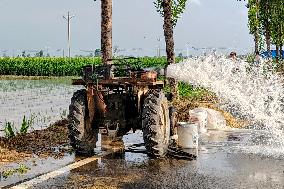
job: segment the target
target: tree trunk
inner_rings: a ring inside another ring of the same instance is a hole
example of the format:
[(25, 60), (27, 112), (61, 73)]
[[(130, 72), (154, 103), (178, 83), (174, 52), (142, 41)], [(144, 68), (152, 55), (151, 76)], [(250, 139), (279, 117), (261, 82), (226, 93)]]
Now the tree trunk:
[(174, 64), (175, 62), (174, 46), (173, 29), (172, 15), (171, 0), (163, 0), (163, 4), (164, 20), (164, 24), (163, 26), (165, 39), (166, 45), (166, 49), (168, 64)]
[(280, 46), (276, 45), (276, 63), (278, 63), (279, 57), (279, 47)]
[[(101, 42), (102, 60), (103, 64), (107, 65), (111, 64), (110, 58), (111, 60), (112, 56), (112, 0), (101, 0)], [(106, 73), (105, 76), (107, 78), (111, 77), (110, 70), (109, 68)]]
[(283, 47), (283, 35), (282, 30), (283, 32), (282, 28), (282, 24), (280, 24), (279, 31), (280, 29), (279, 34), (279, 38), (280, 42), (279, 46), (280, 44), (279, 48), (280, 46), (279, 52), (280, 50), (279, 54), (280, 53), (279, 57), (282, 61), (283, 57), (282, 55), (283, 55), (282, 51)]
[(283, 44), (280, 44), (279, 52), (280, 50), (279, 54), (281, 55), (279, 56), (282, 61), (283, 59), (283, 52), (282, 54), (283, 48)]
[(271, 55), (271, 37), (270, 32), (271, 34), (270, 29), (270, 24), (268, 16), (270, 13), (270, 4), (268, 0), (266, 3), (266, 11), (265, 26), (265, 34), (267, 49), (268, 55), (270, 59)]
[(271, 55), (271, 40), (270, 31), (269, 22), (270, 21), (266, 20), (265, 31), (266, 29), (265, 34), (266, 39), (267, 51), (270, 59)]
[[(167, 62), (165, 75), (167, 71), (167, 66), (170, 64), (174, 64), (175, 62), (174, 43), (173, 27), (172, 16), (172, 6), (171, 8), (172, 1), (170, 0), (163, 0), (162, 7), (163, 7), (164, 21), (163, 27), (164, 31), (165, 40), (166, 44)], [(176, 80), (173, 78), (169, 78), (169, 84), (171, 88), (171, 92), (173, 93), (173, 97), (177, 97), (178, 95), (178, 91), (177, 87), (178, 87)]]
[(282, 28), (282, 24), (280, 24), (280, 34), (279, 32), (280, 38), (280, 42), (281, 40), (280, 45), (280, 59), (282, 60), (283, 59), (283, 55), (282, 51), (283, 47), (283, 41)]
[(254, 37), (255, 45), (255, 55), (258, 51), (259, 53), (259, 38), (258, 29), (255, 33), (255, 39)]

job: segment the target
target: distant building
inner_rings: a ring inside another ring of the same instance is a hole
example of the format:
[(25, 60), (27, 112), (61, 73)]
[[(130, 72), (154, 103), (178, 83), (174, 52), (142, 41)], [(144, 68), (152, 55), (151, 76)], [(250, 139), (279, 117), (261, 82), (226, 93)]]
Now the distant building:
[[(268, 51), (264, 51), (266, 52), (262, 52), (261, 55), (262, 58), (269, 58), (269, 54)], [(271, 56), (272, 58), (276, 58), (276, 50), (271, 50)], [(284, 50), (282, 50), (282, 57), (284, 57)]]

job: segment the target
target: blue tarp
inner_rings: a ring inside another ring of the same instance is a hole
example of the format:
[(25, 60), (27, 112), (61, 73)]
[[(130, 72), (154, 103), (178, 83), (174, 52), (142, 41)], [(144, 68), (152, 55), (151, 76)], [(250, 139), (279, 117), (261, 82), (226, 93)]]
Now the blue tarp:
[[(269, 56), (269, 55), (268, 51), (264, 51), (266, 52), (262, 52), (261, 55), (263, 58), (268, 58)], [(272, 58), (276, 58), (276, 50), (271, 50), (271, 54)], [(282, 57), (284, 57), (284, 50), (282, 50)]]

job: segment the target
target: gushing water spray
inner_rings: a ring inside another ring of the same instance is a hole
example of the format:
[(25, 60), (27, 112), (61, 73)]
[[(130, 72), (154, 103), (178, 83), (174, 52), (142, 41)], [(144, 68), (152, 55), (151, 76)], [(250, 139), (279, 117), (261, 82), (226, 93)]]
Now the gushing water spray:
[(262, 61), (259, 65), (250, 65), (246, 62), (241, 60), (232, 60), (222, 56), (211, 55), (206, 57), (201, 57), (189, 59), (181, 63), (168, 66), (168, 73), (169, 77), (173, 77), (180, 81), (186, 82), (198, 87), (203, 87), (208, 89), (215, 93), (220, 98), (220, 106), (234, 115), (239, 118), (247, 120), (250, 122), (250, 129), (265, 130), (267, 138), (256, 137), (246, 142), (246, 145), (253, 146), (256, 150), (256, 146), (261, 146), (261, 151), (265, 151), (264, 148), (271, 149), (273, 148), (284, 155), (284, 138), (283, 134), (284, 116), (284, 95), (283, 82), (280, 76), (279, 76), (268, 68), (270, 67)]

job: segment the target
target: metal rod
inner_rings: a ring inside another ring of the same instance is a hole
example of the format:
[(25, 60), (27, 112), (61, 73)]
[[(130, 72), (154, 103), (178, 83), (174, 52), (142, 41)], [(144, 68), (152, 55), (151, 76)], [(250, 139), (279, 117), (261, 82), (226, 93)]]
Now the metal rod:
[(74, 16), (73, 14), (71, 17), (69, 10), (68, 13), (67, 17), (63, 16), (63, 17), (67, 22), (67, 28), (68, 46), (67, 45), (68, 49), (68, 56), (70, 60), (71, 56), (71, 20)]

